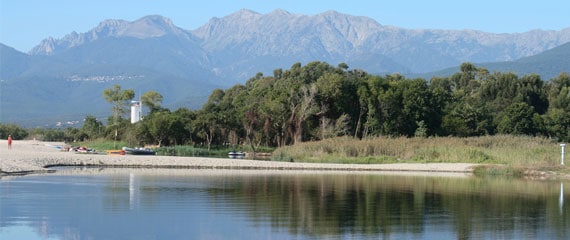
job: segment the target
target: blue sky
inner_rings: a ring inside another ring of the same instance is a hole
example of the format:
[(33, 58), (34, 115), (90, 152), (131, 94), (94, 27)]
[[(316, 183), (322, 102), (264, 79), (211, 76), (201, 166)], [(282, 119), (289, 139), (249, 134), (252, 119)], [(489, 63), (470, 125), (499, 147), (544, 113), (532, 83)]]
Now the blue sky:
[(333, 10), (350, 15), (371, 17), (381, 24), (407, 28), (452, 29), (472, 29), (496, 33), (507, 33), (524, 32), (535, 29), (558, 30), (570, 27), (570, 0), (542, 0), (538, 1), (526, 0), (484, 0), (468, 1), (446, 0), (364, 0), (284, 0), (208, 0), (204, 1), (136, 0), (104, 0), (90, 1), (68, 0), (0, 0), (0, 42), (23, 52), (27, 52), (42, 40), (48, 37), (60, 38), (73, 31), (85, 33), (106, 19), (121, 19), (132, 21), (147, 15), (158, 14), (172, 19), (175, 25), (190, 30), (196, 29), (213, 17), (223, 17), (241, 9), (248, 9), (261, 13), (268, 13), (279, 8), (294, 13), (313, 15), (329, 10)]

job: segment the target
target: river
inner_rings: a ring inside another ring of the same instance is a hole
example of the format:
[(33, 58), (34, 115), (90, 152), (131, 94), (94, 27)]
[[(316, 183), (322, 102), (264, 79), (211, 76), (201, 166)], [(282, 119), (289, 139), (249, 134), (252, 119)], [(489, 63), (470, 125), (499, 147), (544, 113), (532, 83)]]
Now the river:
[(395, 174), (386, 172), (282, 171), (185, 169), (129, 169), (61, 168), (53, 174), (0, 177), (0, 239), (245, 239), (568, 239), (570, 235), (570, 205), (568, 201), (570, 193), (570, 182), (562, 182), (493, 178), (485, 179), (458, 174), (445, 176)]

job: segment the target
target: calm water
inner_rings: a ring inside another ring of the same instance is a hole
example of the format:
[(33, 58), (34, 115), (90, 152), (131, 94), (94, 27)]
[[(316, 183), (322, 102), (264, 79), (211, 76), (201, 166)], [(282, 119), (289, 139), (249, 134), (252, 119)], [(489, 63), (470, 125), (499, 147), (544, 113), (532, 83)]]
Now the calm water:
[(273, 172), (217, 170), (81, 169), (63, 169), (53, 174), (38, 176), (6, 177), (0, 179), (0, 239), (313, 239), (568, 239), (570, 235), (570, 183), (495, 179), (482, 179), (467, 177), (396, 176), (376, 173), (302, 172)]

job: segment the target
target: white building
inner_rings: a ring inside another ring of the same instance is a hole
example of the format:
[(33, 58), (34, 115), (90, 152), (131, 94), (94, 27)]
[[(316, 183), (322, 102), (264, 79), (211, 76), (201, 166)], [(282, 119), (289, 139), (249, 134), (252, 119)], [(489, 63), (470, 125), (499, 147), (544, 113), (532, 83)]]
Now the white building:
[(131, 123), (135, 123), (141, 120), (142, 114), (142, 106), (141, 101), (131, 101)]

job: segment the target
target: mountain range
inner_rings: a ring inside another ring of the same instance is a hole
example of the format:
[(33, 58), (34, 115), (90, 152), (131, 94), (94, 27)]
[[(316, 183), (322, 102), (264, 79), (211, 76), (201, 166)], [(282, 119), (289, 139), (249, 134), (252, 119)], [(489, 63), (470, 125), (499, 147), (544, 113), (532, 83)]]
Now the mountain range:
[(164, 95), (164, 106), (199, 108), (213, 88), (223, 88), (245, 81), (259, 72), (270, 74), (277, 68), (287, 69), (296, 62), (326, 61), (334, 65), (343, 62), (352, 68), (358, 68), (374, 74), (399, 73), (406, 75), (442, 75), (464, 62), (472, 62), (492, 70), (512, 71), (524, 74), (529, 71), (541, 74), (545, 79), (570, 70), (569, 55), (570, 27), (558, 31), (536, 30), (522, 33), (506, 34), (489, 33), (473, 30), (408, 29), (383, 25), (368, 17), (354, 16), (332, 11), (314, 15), (293, 14), (279, 9), (267, 14), (261, 14), (245, 9), (221, 18), (213, 18), (204, 25), (192, 31), (178, 27), (169, 19), (158, 15), (146, 16), (132, 22), (123, 20), (105, 20), (88, 32), (81, 33), (73, 32), (59, 39), (46, 38), (26, 54), (0, 43), (0, 122), (18, 122), (24, 125), (32, 125), (38, 122), (75, 121), (91, 114), (101, 118), (110, 115), (111, 104), (104, 102), (102, 91), (117, 83), (125, 89), (134, 89), (137, 96), (151, 89)]

